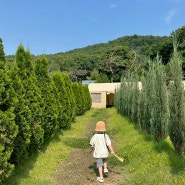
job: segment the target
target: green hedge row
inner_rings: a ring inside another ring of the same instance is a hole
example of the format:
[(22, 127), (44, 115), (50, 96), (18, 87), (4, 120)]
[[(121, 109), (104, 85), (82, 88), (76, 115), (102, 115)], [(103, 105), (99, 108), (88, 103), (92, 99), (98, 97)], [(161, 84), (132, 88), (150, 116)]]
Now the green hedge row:
[(79, 83), (71, 83), (68, 74), (57, 72), (51, 75), (48, 72), (48, 62), (44, 56), (38, 57), (34, 62), (28, 49), (25, 51), (22, 45), (19, 46), (16, 53), (13, 66), (8, 70), (6, 66), (5, 57), (3, 49), (2, 40), (0, 40), (0, 183), (11, 174), (14, 169), (15, 165), (21, 165), (21, 162), (25, 160), (30, 154), (39, 150), (43, 143), (47, 141), (56, 131), (65, 127), (70, 127), (71, 123), (75, 120), (75, 116), (83, 114), (83, 113), (91, 108), (91, 98), (87, 87)]
[[(178, 153), (182, 155), (185, 154), (185, 102), (183, 76), (182, 67), (183, 61), (181, 57), (178, 53), (175, 46), (173, 55), (170, 62), (168, 66), (164, 66), (161, 59), (158, 57), (153, 61), (149, 61), (148, 69), (143, 72), (143, 76), (139, 76), (136, 74), (131, 74), (129, 78), (122, 79), (121, 85), (120, 89), (116, 91), (115, 98), (115, 105), (119, 112), (127, 116), (135, 123), (140, 125), (141, 129), (152, 135), (156, 141), (160, 141), (168, 137), (169, 137), (175, 148)], [(166, 70), (169, 70), (170, 76), (166, 77)]]

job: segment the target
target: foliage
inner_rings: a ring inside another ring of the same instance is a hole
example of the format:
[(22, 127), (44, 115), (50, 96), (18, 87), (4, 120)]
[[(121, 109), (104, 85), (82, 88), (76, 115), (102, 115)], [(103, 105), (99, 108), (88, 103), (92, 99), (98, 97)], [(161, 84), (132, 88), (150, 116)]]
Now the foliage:
[(61, 79), (64, 83), (65, 84), (66, 92), (69, 97), (69, 101), (67, 102), (66, 109), (70, 110), (69, 117), (69, 122), (74, 121), (75, 115), (76, 115), (75, 111), (76, 107), (75, 95), (72, 89), (72, 82), (71, 84), (70, 79), (68, 75), (69, 74), (63, 73), (61, 73)]
[(46, 141), (58, 128), (58, 120), (57, 122), (58, 116), (58, 108), (57, 104), (58, 104), (57, 98), (55, 95), (57, 91), (54, 83), (49, 75), (48, 70), (48, 62), (46, 58), (47, 57), (42, 56), (44, 57), (38, 58), (36, 59), (34, 67), (36, 76), (36, 82), (41, 91), (41, 96), (44, 102), (43, 109), (42, 121), (44, 122), (43, 129), (44, 127), (44, 140)]
[(184, 87), (182, 81), (183, 77), (182, 72), (182, 60), (177, 51), (177, 47), (174, 47), (174, 53), (171, 59), (170, 64), (171, 73), (169, 73), (171, 76), (171, 80), (168, 88), (170, 92), (167, 92), (166, 81), (166, 75), (164, 66), (161, 60), (158, 55), (154, 61), (150, 60), (148, 64), (148, 69), (143, 73), (144, 75), (141, 79), (142, 84), (142, 88), (138, 91), (137, 87), (137, 83), (139, 83), (139, 79), (137, 75), (136, 76), (132, 75), (122, 80), (120, 89), (116, 92), (115, 97), (115, 105), (119, 112), (129, 117), (133, 121), (140, 124), (140, 127), (155, 138), (155, 140), (160, 141), (164, 139), (169, 135), (172, 142), (175, 148), (180, 154), (184, 154), (185, 150), (185, 145), (184, 128), (185, 110)]
[[(162, 36), (164, 37), (156, 36), (145, 36), (133, 35), (131, 36), (125, 36), (109, 42), (104, 44), (97, 44), (78, 49), (63, 53), (59, 53), (52, 55), (47, 55), (49, 63), (49, 68), (53, 74), (52, 70), (66, 72), (69, 74), (71, 80), (77, 82), (86, 79), (90, 77), (92, 72), (97, 70), (96, 79), (101, 77), (97, 77), (97, 74), (107, 76), (109, 80), (107, 81), (120, 81), (122, 74), (126, 76), (131, 73), (137, 69), (138, 74), (142, 68), (145, 68), (146, 61), (146, 57), (149, 58), (154, 59), (158, 53), (162, 58), (162, 63), (167, 64), (170, 58), (173, 51), (173, 44), (172, 37)], [(97, 80), (98, 82), (101, 80)]]
[(185, 26), (182, 26), (182, 27), (173, 32), (172, 31), (172, 36), (175, 36), (177, 40), (178, 45), (176, 46), (177, 48), (177, 50), (179, 53), (183, 58), (184, 60), (185, 58)]
[[(48, 63), (46, 57), (42, 56), (37, 58), (33, 62), (33, 58), (28, 49), (25, 51), (22, 45), (18, 47), (13, 65), (6, 65), (2, 43), (0, 43), (0, 96), (0, 156), (1, 160), (0, 165), (0, 183), (12, 173), (14, 169), (14, 165), (19, 168), (21, 168), (25, 160), (34, 153), (39, 151), (45, 142), (50, 140), (48, 139), (55, 134), (57, 130), (63, 127), (70, 126), (71, 122), (75, 120), (76, 112), (75, 113), (76, 108), (75, 95), (72, 88), (72, 84), (69, 77), (66, 73), (60, 73), (53, 78), (49, 76), (48, 69)], [(82, 103), (80, 109), (81, 114), (82, 114), (91, 107), (91, 98), (87, 86), (79, 85), (80, 98)], [(10, 70), (6, 67), (10, 67)]]
[(73, 82), (72, 85), (72, 89), (75, 95), (76, 109), (76, 115), (80, 115), (84, 114), (87, 110), (89, 110), (91, 107), (92, 102), (90, 94), (88, 87), (81, 84), (82, 83)]
[(75, 82), (72, 83), (72, 88), (73, 92), (75, 95), (75, 101), (76, 103), (75, 112), (77, 116), (82, 114), (81, 105), (82, 105), (82, 101), (80, 91), (79, 83)]
[[(70, 94), (67, 93), (67, 89), (66, 82), (63, 81), (62, 74), (59, 72), (57, 72), (53, 74), (52, 78), (54, 82), (57, 89), (57, 97), (59, 102), (58, 107), (59, 105), (58, 110), (60, 110), (58, 118), (59, 128), (66, 127), (66, 126), (70, 126), (71, 116), (73, 113), (73, 108), (71, 111), (70, 102)], [(75, 107), (74, 108), (75, 110)]]
[(16, 102), (14, 110), (15, 118), (15, 122), (18, 127), (18, 133), (15, 139), (14, 143), (14, 147), (13, 152), (10, 159), (11, 163), (20, 165), (24, 160), (26, 160), (29, 154), (28, 148), (29, 148), (31, 137), (31, 112), (28, 106), (28, 102), (27, 99), (23, 98), (25, 93), (26, 93), (24, 89), (20, 79), (18, 75), (18, 68), (15, 62), (10, 71), (10, 75), (12, 82), (13, 87), (15, 90), (18, 101)]
[[(161, 61), (164, 65), (168, 64), (172, 55), (173, 51), (173, 35), (175, 31), (179, 44), (178, 50), (182, 55), (184, 61), (184, 26), (172, 32), (171, 36), (156, 36), (148, 35), (144, 36), (138, 35), (134, 35), (121, 37), (106, 43), (102, 43), (88, 46), (83, 48), (76, 49), (63, 53), (59, 53), (47, 55), (49, 73), (52, 74), (57, 71), (66, 72), (69, 76), (71, 81), (75, 81), (78, 82), (89, 78), (93, 70), (98, 70), (99, 74), (103, 74), (107, 75), (110, 81), (120, 81), (122, 75), (128, 76), (128, 72), (132, 73), (137, 68), (138, 73), (144, 69), (148, 59), (154, 60), (157, 55), (161, 56), (162, 61)], [(6, 56), (9, 67), (11, 64), (14, 56)], [(184, 63), (183, 65), (183, 71), (184, 69)], [(36, 56), (31, 56), (34, 58)]]
[(166, 80), (165, 82), (166, 76), (164, 66), (163, 67), (162, 62), (161, 60), (157, 55), (154, 67), (155, 76), (154, 81), (154, 87), (155, 91), (148, 97), (154, 96), (153, 106), (151, 110), (151, 113), (152, 111), (154, 117), (151, 123), (151, 132), (155, 139), (155, 140), (160, 141), (166, 138), (168, 134), (168, 121), (169, 117), (168, 100), (167, 93)]
[(97, 77), (95, 82), (98, 83), (109, 83), (110, 81), (107, 75), (103, 73), (100, 73), (98, 77)]
[(81, 86), (83, 87), (84, 95), (85, 105), (86, 109), (85, 107), (85, 112), (84, 113), (88, 110), (90, 110), (92, 103), (92, 101), (91, 96), (89, 91), (88, 86)]
[(171, 72), (172, 76), (172, 80), (170, 84), (170, 93), (169, 91), (170, 96), (169, 101), (170, 99), (169, 108), (170, 106), (170, 111), (169, 130), (169, 134), (172, 142), (175, 148), (180, 154), (184, 154), (185, 152), (185, 122), (184, 124), (185, 116), (185, 103), (184, 90), (184, 86), (182, 83), (182, 76), (183, 78), (182, 71), (182, 59), (180, 55), (178, 54), (176, 45), (175, 44), (173, 57), (171, 58), (170, 65)]
[(8, 72), (5, 66), (5, 60), (3, 48), (1, 39), (0, 42), (0, 183), (11, 174), (14, 168), (14, 165), (9, 162), (10, 158), (13, 151), (13, 144), (16, 136), (18, 132), (18, 129), (16, 125), (14, 120), (15, 116), (14, 112), (14, 106), (17, 101), (17, 99), (14, 90), (12, 86), (11, 81), (8, 75)]
[(44, 141), (44, 132), (43, 123), (41, 118), (43, 111), (43, 100), (41, 96), (41, 92), (37, 85), (36, 84), (36, 78), (33, 67), (31, 55), (29, 51), (25, 51), (23, 46), (21, 45), (20, 45), (17, 50), (16, 55), (16, 63), (18, 67), (18, 75), (21, 80), (24, 90), (24, 98), (28, 101), (28, 105), (27, 105), (31, 112), (31, 120), (30, 124), (31, 132), (31, 141), (29, 146), (29, 150), (32, 152), (38, 150)]
[[(168, 105), (167, 92), (165, 80), (164, 66), (162, 65), (160, 60), (156, 57), (156, 62), (149, 61), (149, 69), (144, 79), (143, 77), (140, 83), (138, 75), (134, 73), (127, 78), (122, 79), (121, 85), (120, 89), (116, 92), (115, 97), (115, 105), (121, 113), (125, 115), (130, 117), (130, 119), (136, 123), (139, 123), (141, 128), (147, 131), (148, 133), (153, 135), (156, 140), (160, 140), (164, 139), (167, 135), (167, 126), (169, 116), (168, 111)], [(142, 87), (139, 86), (142, 84)]]

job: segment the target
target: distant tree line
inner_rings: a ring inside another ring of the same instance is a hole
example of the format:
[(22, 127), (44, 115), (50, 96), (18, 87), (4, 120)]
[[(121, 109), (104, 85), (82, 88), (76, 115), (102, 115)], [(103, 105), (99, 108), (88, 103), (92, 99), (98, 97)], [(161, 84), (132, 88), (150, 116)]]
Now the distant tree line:
[(51, 76), (48, 71), (48, 62), (45, 56), (38, 57), (33, 61), (29, 50), (25, 50), (21, 44), (17, 49), (14, 61), (10, 68), (7, 67), (3, 47), (2, 41), (0, 38), (0, 185), (12, 172), (15, 165), (19, 166), (31, 154), (38, 151), (42, 147), (44, 143), (48, 142), (50, 137), (58, 131), (66, 127), (70, 127), (71, 123), (75, 120), (75, 116), (80, 115), (91, 108), (91, 98), (87, 86), (84, 86), (80, 83), (72, 83), (67, 73), (54, 72)]
[(139, 125), (141, 129), (145, 131), (149, 134), (153, 136), (156, 141), (161, 141), (169, 136), (170, 139), (176, 151), (181, 155), (185, 155), (185, 91), (184, 92), (185, 85), (182, 80), (183, 80), (183, 72), (182, 68), (183, 60), (181, 53), (177, 51), (177, 44), (174, 40), (174, 51), (169, 63), (169, 70), (168, 75), (170, 75), (170, 81), (166, 84), (166, 77), (167, 75), (165, 67), (162, 63), (161, 57), (157, 56), (154, 61), (148, 60), (148, 67), (147, 71), (143, 71), (142, 76), (138, 76), (138, 73), (133, 73), (127, 78), (122, 78), (120, 89), (116, 91), (115, 96), (115, 105), (120, 113), (129, 117), (134, 123)]
[[(96, 80), (96, 82), (119, 82), (122, 76), (126, 76), (130, 73), (137, 70), (138, 73), (140, 74), (143, 68), (147, 68), (148, 63), (148, 59), (153, 60), (157, 54), (163, 58), (161, 58), (163, 66), (164, 65), (168, 64), (173, 53), (173, 40), (172, 36), (175, 31), (178, 42), (178, 50), (182, 56), (184, 62), (185, 54), (185, 26), (182, 27), (172, 32), (170, 36), (151, 36), (153, 35), (142, 36), (138, 35), (126, 36), (104, 43), (97, 44), (78, 49), (76, 49), (66, 52), (47, 55), (49, 72), (51, 74), (56, 71), (66, 72), (69, 76), (71, 81), (76, 82), (84, 80)], [(11, 65), (13, 61), (14, 56), (6, 56), (8, 64)], [(183, 74), (185, 70), (185, 65), (183, 61)], [(36, 56), (31, 56), (34, 58)]]

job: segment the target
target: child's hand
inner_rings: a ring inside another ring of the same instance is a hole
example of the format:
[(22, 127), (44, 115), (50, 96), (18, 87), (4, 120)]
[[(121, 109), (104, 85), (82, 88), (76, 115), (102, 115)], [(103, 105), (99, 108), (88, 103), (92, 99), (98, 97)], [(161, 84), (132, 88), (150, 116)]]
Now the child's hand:
[(89, 153), (91, 153), (92, 154), (94, 150), (94, 148), (92, 147)]
[(113, 151), (112, 149), (110, 153), (113, 155), (115, 155), (114, 149)]

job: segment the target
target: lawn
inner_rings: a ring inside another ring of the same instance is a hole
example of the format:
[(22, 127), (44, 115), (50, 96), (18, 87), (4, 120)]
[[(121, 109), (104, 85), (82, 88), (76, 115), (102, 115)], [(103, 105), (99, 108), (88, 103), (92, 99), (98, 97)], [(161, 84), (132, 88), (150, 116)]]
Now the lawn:
[[(107, 131), (111, 138), (115, 138), (113, 144), (118, 155), (124, 158), (124, 162), (121, 164), (120, 162), (116, 162), (114, 157), (110, 157), (110, 165), (120, 165), (124, 168), (125, 174), (123, 177), (125, 179), (124, 184), (131, 185), (180, 185), (185, 184), (185, 158), (178, 156), (174, 150), (173, 146), (168, 138), (160, 143), (155, 142), (152, 137), (141, 131), (139, 126), (132, 123), (129, 119), (118, 114), (115, 108), (109, 108), (107, 109), (92, 109), (88, 111), (82, 116), (78, 116), (73, 124), (72, 123), (71, 129), (67, 129), (59, 132), (51, 138), (50, 142), (43, 147), (38, 153), (31, 156), (29, 158), (23, 165), (16, 169), (14, 173), (2, 185), (49, 185), (54, 184), (53, 174), (56, 172), (60, 163), (67, 159), (70, 152), (75, 147), (76, 143), (69, 141), (72, 144), (67, 144), (69, 136), (72, 138), (80, 138), (81, 136), (86, 130), (88, 124), (102, 119), (106, 121), (107, 125)], [(83, 143), (79, 143), (82, 145), (87, 145), (88, 139)]]
[(125, 177), (125, 184), (134, 185), (132, 184), (143, 185), (180, 185), (185, 184), (185, 158), (178, 156), (168, 138), (161, 142), (155, 142), (152, 137), (142, 132), (139, 126), (134, 124), (124, 117), (116, 113), (116, 109), (112, 108), (112, 109), (107, 110), (109, 115), (110, 115), (108, 120), (109, 124), (109, 130), (110, 134), (116, 137), (117, 142), (117, 146), (119, 154), (125, 157), (125, 166), (127, 173)]

